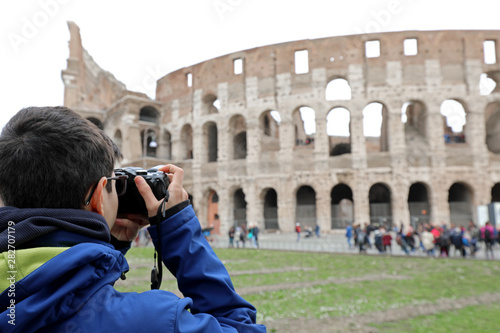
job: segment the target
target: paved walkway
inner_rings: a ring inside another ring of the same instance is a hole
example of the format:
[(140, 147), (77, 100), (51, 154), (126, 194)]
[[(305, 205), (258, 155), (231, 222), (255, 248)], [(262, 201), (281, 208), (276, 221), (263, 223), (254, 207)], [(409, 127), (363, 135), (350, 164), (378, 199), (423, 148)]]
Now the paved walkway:
[[(360, 249), (353, 247), (349, 249), (344, 233), (336, 233), (322, 234), (320, 238), (314, 236), (307, 238), (303, 232), (298, 243), (296, 233), (259, 233), (259, 248), (264, 249), (317, 252), (341, 253), (352, 254), (358, 254)], [(229, 241), (227, 236), (215, 236), (211, 243), (214, 248), (227, 248)], [(400, 246), (395, 243), (395, 234), (393, 234), (392, 251), (392, 255), (405, 256)], [(476, 259), (485, 259), (484, 243), (479, 243), (480, 249), (476, 254)], [(495, 243), (494, 252), (495, 261), (500, 259), (500, 246)], [(410, 256), (427, 257), (426, 253), (419, 248)], [(454, 247), (450, 246), (450, 256), (453, 258), (462, 258), (458, 252), (454, 253)], [(373, 246), (367, 250), (367, 254), (375, 255), (379, 254), (378, 250)], [(254, 248), (253, 242), (247, 240), (244, 245), (248, 248)], [(373, 236), (371, 240), (373, 245)], [(468, 248), (466, 253), (469, 254)]]

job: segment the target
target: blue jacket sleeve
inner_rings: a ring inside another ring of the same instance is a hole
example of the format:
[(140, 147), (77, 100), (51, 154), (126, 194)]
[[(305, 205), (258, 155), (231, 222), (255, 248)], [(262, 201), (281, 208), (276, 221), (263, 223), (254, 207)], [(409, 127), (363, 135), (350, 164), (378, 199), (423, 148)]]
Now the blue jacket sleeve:
[[(160, 226), (161, 235), (158, 235), (158, 226), (148, 228), (155, 246), (158, 246), (158, 237), (161, 237), (162, 253), (164, 264), (177, 279), (179, 288), (183, 295), (191, 300), (186, 299), (178, 305), (184, 304), (178, 309), (176, 325), (180, 332), (188, 331), (193, 332), (266, 332), (265, 326), (256, 324), (256, 309), (236, 293), (227, 271), (202, 234), (200, 224), (191, 205), (163, 221)], [(190, 312), (186, 311), (190, 307)]]

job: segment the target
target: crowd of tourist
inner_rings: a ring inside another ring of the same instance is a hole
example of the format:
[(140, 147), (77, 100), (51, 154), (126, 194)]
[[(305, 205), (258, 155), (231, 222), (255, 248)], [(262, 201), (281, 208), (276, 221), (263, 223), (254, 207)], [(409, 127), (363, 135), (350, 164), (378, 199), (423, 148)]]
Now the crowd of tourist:
[[(357, 247), (360, 253), (366, 253), (367, 249), (374, 247), (381, 253), (392, 253), (392, 242), (395, 237), (395, 242), (402, 250), (405, 254), (409, 255), (418, 251), (423, 251), (429, 256), (449, 257), (452, 252), (463, 257), (475, 257), (481, 247), (484, 248), (486, 258), (494, 259), (494, 254), (493, 249), (496, 243), (500, 243), (500, 234), (499, 230), (495, 229), (490, 222), (486, 222), (485, 225), (479, 228), (471, 220), (467, 228), (463, 226), (457, 226), (453, 223), (449, 225), (444, 224), (440, 226), (428, 223), (419, 225), (416, 231), (411, 225), (407, 226), (395, 227), (392, 230), (385, 226), (381, 226), (376, 224), (370, 224), (365, 226), (358, 224), (346, 227), (346, 237), (349, 248)], [(351, 243), (354, 239), (354, 245)]]

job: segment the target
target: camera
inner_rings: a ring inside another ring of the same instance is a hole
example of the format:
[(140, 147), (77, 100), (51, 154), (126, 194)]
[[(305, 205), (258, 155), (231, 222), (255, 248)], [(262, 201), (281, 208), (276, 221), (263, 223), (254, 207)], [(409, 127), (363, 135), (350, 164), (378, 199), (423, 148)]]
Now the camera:
[(167, 174), (158, 170), (161, 165), (147, 170), (139, 167), (129, 167), (119, 168), (114, 170), (116, 176), (124, 175), (128, 176), (126, 187), (126, 193), (118, 197), (119, 203), (118, 210), (118, 214), (123, 213), (132, 213), (147, 214), (148, 212), (144, 200), (138, 190), (134, 180), (136, 176), (142, 176), (150, 187), (153, 193), (158, 200), (165, 198), (169, 184), (169, 180)]

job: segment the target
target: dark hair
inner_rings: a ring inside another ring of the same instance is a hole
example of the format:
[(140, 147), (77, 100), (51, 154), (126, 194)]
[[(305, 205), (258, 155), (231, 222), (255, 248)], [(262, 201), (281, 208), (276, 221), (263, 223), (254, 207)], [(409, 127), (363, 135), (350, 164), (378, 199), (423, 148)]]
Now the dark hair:
[[(76, 113), (65, 107), (29, 107), (19, 111), (5, 126), (0, 136), (0, 195), (5, 205), (21, 208), (81, 208), (89, 188), (101, 178), (112, 174), (116, 158), (122, 157), (119, 149), (102, 130)], [(111, 190), (110, 184), (107, 191)]]

